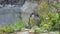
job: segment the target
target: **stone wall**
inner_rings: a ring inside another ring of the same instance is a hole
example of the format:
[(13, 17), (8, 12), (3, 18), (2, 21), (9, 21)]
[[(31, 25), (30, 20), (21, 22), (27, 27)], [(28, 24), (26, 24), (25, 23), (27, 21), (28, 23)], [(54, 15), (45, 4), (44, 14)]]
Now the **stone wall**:
[[(38, 6), (37, 2), (30, 2), (30, 1), (27, 1), (25, 3), (23, 1), (24, 5), (20, 7), (11, 7), (12, 5), (10, 6), (10, 5), (7, 5), (6, 7), (2, 7), (2, 8), (0, 8), (0, 26), (4, 26), (7, 25), (8, 23), (14, 24), (15, 21), (18, 20), (20, 15), (19, 15), (19, 12), (21, 12), (21, 16), (23, 20), (23, 22), (25, 21), (27, 23), (29, 22), (29, 18), (31, 13), (33, 12), (34, 9)], [(23, 0), (19, 2), (22, 2)], [(4, 3), (3, 3), (4, 4)], [(19, 15), (19, 16), (18, 16)]]
[(0, 0), (0, 4), (24, 4), (25, 0)]
[[(15, 22), (19, 19), (19, 16), (21, 16), (21, 15), (19, 15), (19, 12), (21, 12), (20, 7), (14, 7), (12, 8), (10, 7), (8, 8), (8, 7), (3, 7), (3, 8), (0, 8), (0, 27), (6, 26), (6, 25), (11, 24), (14, 25)], [(19, 16), (18, 16), (19, 15)]]

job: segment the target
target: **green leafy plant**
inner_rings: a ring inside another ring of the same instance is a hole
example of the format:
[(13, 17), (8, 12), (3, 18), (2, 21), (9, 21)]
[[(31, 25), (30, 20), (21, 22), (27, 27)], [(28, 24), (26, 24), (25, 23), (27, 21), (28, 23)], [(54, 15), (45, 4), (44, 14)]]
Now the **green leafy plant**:
[(34, 18), (30, 18), (30, 25), (31, 27), (36, 26), (36, 24), (34, 20)]
[(15, 23), (15, 25), (16, 29), (20, 31), (22, 28), (26, 28), (27, 27), (26, 23), (23, 22), (21, 18), (20, 20)]
[(3, 28), (0, 28), (0, 34), (3, 34)]
[[(56, 8), (57, 7), (59, 6), (56, 6), (55, 8), (55, 3), (53, 7), (52, 4), (50, 7), (46, 2), (42, 1), (40, 5), (38, 7), (38, 13), (40, 17), (41, 19), (42, 17), (40, 27), (41, 28), (44, 30), (49, 30), (47, 31), (54, 30), (58, 30), (59, 18), (60, 20), (58, 12)], [(57, 5), (57, 4), (56, 3), (56, 5)]]
[(3, 28), (3, 32), (11, 33), (14, 32), (14, 27), (10, 24), (9, 24)]
[(60, 7), (60, 3), (58, 3), (55, 1), (53, 5), (56, 9), (57, 8)]

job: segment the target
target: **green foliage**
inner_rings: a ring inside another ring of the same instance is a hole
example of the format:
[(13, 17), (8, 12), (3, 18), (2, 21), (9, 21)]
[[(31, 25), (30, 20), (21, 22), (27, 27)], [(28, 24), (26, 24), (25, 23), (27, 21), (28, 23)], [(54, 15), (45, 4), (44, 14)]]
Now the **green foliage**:
[(10, 24), (9, 24), (6, 26), (2, 28), (0, 28), (0, 31), (6, 33), (11, 33), (15, 31), (16, 28), (19, 32), (22, 28), (26, 28), (27, 27), (26, 23), (22, 23), (24, 22), (20, 19), (20, 20), (16, 22), (14, 26), (13, 26)]
[(31, 27), (38, 26), (40, 25), (40, 21), (39, 17), (35, 17), (37, 16), (33, 17), (30, 17), (30, 25)]
[(58, 30), (59, 26), (58, 28), (59, 24), (58, 26), (59, 22), (59, 19), (58, 21), (59, 17), (59, 15), (56, 11), (56, 13), (52, 13), (52, 15), (50, 15), (50, 20), (52, 23), (52, 27), (51, 25), (52, 29), (53, 30)]
[(3, 32), (5, 32), (9, 33), (14, 32), (14, 27), (10, 24), (9, 24), (3, 28)]
[(17, 30), (21, 30), (22, 28), (26, 28), (27, 27), (26, 23), (23, 23), (23, 21), (21, 19), (15, 23), (15, 26)]
[[(54, 3), (53, 6), (51, 6), (52, 10), (50, 17), (51, 19), (52, 24), (53, 22), (52, 29), (53, 30), (58, 30), (59, 28), (60, 16), (59, 18), (60, 14), (60, 11), (56, 9), (60, 7), (60, 4), (56, 3)], [(55, 12), (54, 12), (52, 7), (54, 7), (55, 8)]]
[(24, 22), (20, 19), (20, 20), (16, 22), (14, 26), (13, 26), (10, 24), (9, 24), (6, 26), (2, 28), (0, 28), (0, 32), (9, 33), (11, 33), (15, 31), (16, 28), (19, 32), (22, 28), (26, 28), (27, 27), (26, 23), (22, 23)]
[[(32, 18), (30, 18), (31, 27), (35, 30), (35, 33), (39, 34), (39, 33), (44, 31), (45, 30), (50, 31), (54, 30), (58, 30), (59, 29), (60, 17), (60, 12), (56, 10), (58, 9), (56, 8), (58, 8), (60, 4), (54, 3), (53, 5), (49, 6), (46, 2), (42, 1), (40, 5), (38, 7), (38, 14), (40, 18), (40, 27), (38, 27), (35, 23), (34, 19)], [(31, 24), (31, 22), (32, 22), (32, 23)]]
[(30, 18), (30, 23), (31, 25), (29, 26), (33, 27), (37, 25), (36, 24), (34, 20), (34, 18)]
[(1, 31), (0, 34), (2, 34)]
[[(35, 22), (33, 18), (30, 18), (30, 23), (31, 23), (31, 25), (35, 31), (34, 31), (39, 33), (39, 32), (43, 32), (44, 30), (47, 30), (47, 31), (58, 30), (59, 28), (58, 26), (59, 26), (60, 18), (59, 18), (60, 13), (58, 13), (56, 7), (59, 7), (57, 6), (55, 7), (55, 4), (53, 4), (54, 6), (49, 6), (46, 2), (42, 1), (41, 4), (38, 6), (38, 13), (41, 21), (40, 21), (40, 27), (39, 27), (35, 24)], [(36, 28), (40, 28), (40, 29), (36, 29)], [(37, 26), (37, 27), (34, 27), (34, 26)], [(56, 4), (57, 5), (57, 4)], [(32, 22), (32, 23), (31, 22)]]
[[(58, 28), (59, 21), (60, 17), (59, 19), (59, 15), (56, 8), (57, 7), (59, 6), (60, 5), (57, 6), (56, 5), (58, 4), (53, 4), (55, 5), (53, 6), (49, 6), (46, 2), (42, 1), (42, 2), (38, 7), (38, 13), (40, 17), (41, 19), (42, 17), (40, 27), (41, 29), (50, 31), (51, 30), (58, 30), (59, 26)], [(54, 6), (55, 6), (56, 6), (55, 8)]]
[(3, 28), (0, 28), (0, 34), (3, 34)]
[(60, 7), (60, 4), (55, 1), (53, 5), (56, 9), (57, 8)]

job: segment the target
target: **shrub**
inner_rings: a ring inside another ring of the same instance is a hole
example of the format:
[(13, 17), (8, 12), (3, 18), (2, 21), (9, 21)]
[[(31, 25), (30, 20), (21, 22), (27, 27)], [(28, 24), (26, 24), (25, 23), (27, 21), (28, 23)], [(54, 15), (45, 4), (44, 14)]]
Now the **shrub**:
[(25, 22), (24, 24), (21, 18), (20, 20), (18, 20), (15, 24), (16, 29), (20, 31), (22, 28), (26, 28), (27, 26), (27, 24)]
[(42, 1), (40, 5), (38, 7), (38, 13), (40, 17), (41, 19), (42, 17), (41, 21), (40, 28), (42, 27), (49, 31), (52, 30), (58, 30), (59, 18), (60, 20), (58, 12), (56, 8), (57, 6), (55, 8), (55, 5), (59, 5), (57, 4), (53, 4), (54, 6), (49, 6), (46, 2)]
[(14, 32), (14, 27), (10, 24), (9, 24), (3, 28), (3, 32), (11, 33)]

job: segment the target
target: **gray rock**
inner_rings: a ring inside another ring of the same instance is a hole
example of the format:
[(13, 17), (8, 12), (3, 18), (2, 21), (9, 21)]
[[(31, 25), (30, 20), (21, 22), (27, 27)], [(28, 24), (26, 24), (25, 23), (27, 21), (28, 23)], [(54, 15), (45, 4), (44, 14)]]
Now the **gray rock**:
[(50, 32), (50, 34), (55, 34), (55, 32)]
[(2, 6), (4, 5), (0, 5), (0, 8), (4, 7)]
[(39, 33), (42, 34), (49, 34), (47, 33)]

